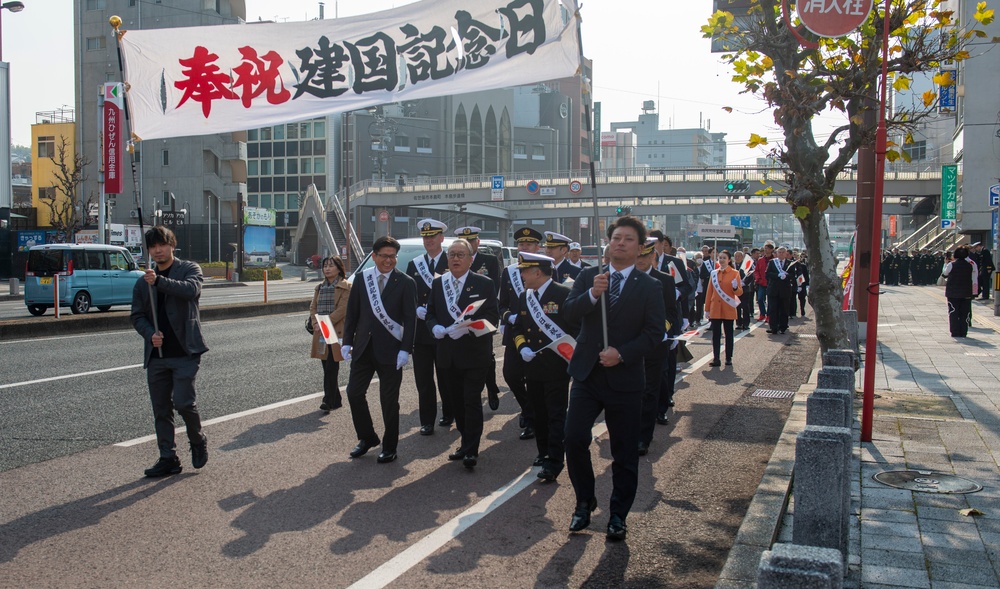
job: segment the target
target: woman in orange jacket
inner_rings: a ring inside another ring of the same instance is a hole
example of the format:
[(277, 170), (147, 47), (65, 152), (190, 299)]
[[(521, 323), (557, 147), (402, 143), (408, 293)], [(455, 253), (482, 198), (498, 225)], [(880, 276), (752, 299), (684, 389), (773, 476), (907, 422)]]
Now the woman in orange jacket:
[(721, 337), (724, 328), (726, 339), (726, 366), (732, 365), (732, 358), (734, 343), (734, 322), (737, 317), (737, 310), (743, 290), (739, 272), (733, 267), (731, 255), (727, 249), (718, 254), (719, 268), (711, 273), (706, 298), (706, 313), (710, 319), (713, 336), (713, 352), (714, 358), (709, 366), (716, 367), (721, 366), (720, 357)]

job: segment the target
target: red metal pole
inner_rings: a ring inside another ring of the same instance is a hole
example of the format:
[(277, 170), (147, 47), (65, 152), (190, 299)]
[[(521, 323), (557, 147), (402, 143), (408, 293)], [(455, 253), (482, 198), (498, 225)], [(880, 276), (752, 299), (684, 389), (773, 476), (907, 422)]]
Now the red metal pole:
[(877, 341), (879, 282), (885, 159), (887, 148), (886, 111), (888, 79), (887, 72), (891, 0), (885, 0), (882, 47), (882, 82), (880, 94), (880, 109), (875, 148), (875, 173), (870, 274), (868, 288), (868, 314), (866, 327), (865, 360), (861, 440), (869, 443), (872, 439), (875, 365), (876, 361)]

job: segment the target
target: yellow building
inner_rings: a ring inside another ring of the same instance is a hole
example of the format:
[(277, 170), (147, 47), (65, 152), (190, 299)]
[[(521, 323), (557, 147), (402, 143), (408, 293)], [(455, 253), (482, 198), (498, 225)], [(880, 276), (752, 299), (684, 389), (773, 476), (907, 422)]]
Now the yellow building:
[[(37, 211), (37, 223), (39, 227), (48, 227), (52, 226), (51, 209), (46, 203), (46, 199), (56, 199), (57, 203), (65, 203), (66, 196), (57, 188), (60, 184), (57, 178), (60, 146), (65, 142), (64, 162), (71, 170), (75, 159), (76, 140), (75, 113), (71, 108), (56, 111), (36, 113), (36, 124), (32, 125), (32, 205)], [(59, 210), (66, 205), (57, 204), (55, 208)]]

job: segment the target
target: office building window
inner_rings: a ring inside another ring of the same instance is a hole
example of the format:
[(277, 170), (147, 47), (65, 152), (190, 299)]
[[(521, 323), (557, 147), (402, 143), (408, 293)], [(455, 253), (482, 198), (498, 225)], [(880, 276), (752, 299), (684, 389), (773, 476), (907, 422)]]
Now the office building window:
[(925, 160), (927, 157), (926, 140), (922, 140), (920, 141), (916, 141), (911, 144), (903, 145), (903, 149), (910, 157), (912, 161)]
[(527, 159), (526, 145), (519, 143), (515, 143), (513, 147), (513, 153), (515, 159)]
[(394, 143), (394, 150), (398, 152), (410, 152), (410, 141), (408, 136), (402, 135), (396, 135)]
[(416, 149), (417, 153), (421, 153), (428, 154), (432, 153), (431, 143), (431, 139), (428, 137), (418, 137), (417, 142)]
[(247, 198), (247, 205), (251, 207), (257, 207), (258, 205), (258, 196), (255, 194), (250, 194)]
[(252, 129), (248, 131), (248, 141), (257, 141), (259, 137), (259, 131), (256, 129)]
[(256, 160), (248, 160), (248, 176), (258, 176), (258, 170), (259, 162)]
[(271, 176), (272, 174), (271, 159), (266, 159), (264, 160), (260, 160), (260, 176)]
[(540, 145), (533, 145), (531, 152), (531, 160), (545, 160), (544, 146)]
[(55, 140), (54, 136), (44, 136), (38, 138), (38, 158), (55, 158)]
[(285, 199), (284, 195), (276, 194), (274, 196), (273, 208), (279, 210), (285, 210)]
[(165, 149), (161, 151), (161, 157), (162, 165), (165, 166), (169, 166), (169, 150)]
[(104, 50), (106, 47), (106, 38), (103, 36), (99, 36), (95, 37), (88, 37), (86, 40), (86, 51), (93, 51)]
[(287, 139), (298, 139), (299, 135), (299, 128), (297, 123), (287, 125)]
[(285, 140), (285, 125), (279, 125), (274, 127), (273, 134), (273, 140)]
[(318, 138), (325, 138), (325, 121), (318, 121), (313, 124), (313, 137)]
[(100, 10), (104, 10), (106, 7), (106, 0), (86, 0), (86, 11)]
[(272, 138), (272, 130), (270, 127), (260, 128), (260, 139), (263, 141), (270, 141)]
[(287, 166), (286, 173), (294, 175), (298, 173), (298, 160), (293, 158), (288, 159), (286, 164)]
[(46, 199), (51, 200), (55, 198), (55, 187), (39, 187), (38, 191), (38, 195), (39, 199)]

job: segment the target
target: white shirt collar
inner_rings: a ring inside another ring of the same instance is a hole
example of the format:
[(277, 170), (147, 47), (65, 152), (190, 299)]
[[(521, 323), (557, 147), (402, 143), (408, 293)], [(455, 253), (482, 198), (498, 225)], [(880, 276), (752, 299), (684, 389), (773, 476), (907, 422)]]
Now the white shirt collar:
[(539, 298), (540, 299), (548, 286), (548, 285), (552, 283), (553, 281), (550, 277), (541, 287), (536, 290), (537, 294)]

